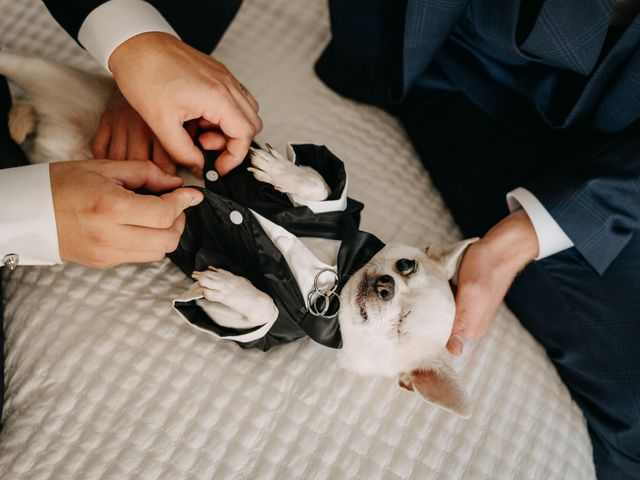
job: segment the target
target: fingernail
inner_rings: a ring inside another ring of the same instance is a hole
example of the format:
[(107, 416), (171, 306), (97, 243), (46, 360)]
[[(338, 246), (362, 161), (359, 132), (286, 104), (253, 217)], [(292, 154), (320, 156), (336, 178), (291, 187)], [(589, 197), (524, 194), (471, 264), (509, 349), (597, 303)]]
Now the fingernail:
[(203, 196), (199, 196), (195, 197), (192, 197), (190, 202), (189, 207), (194, 206), (198, 204), (203, 200)]

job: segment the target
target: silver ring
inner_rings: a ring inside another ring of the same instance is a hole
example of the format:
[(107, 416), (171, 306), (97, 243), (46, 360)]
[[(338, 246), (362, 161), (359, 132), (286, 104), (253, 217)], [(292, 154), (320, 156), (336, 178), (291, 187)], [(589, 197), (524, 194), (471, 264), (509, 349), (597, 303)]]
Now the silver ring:
[[(337, 293), (339, 278), (336, 272), (332, 269), (324, 269), (316, 274), (314, 281), (314, 287), (308, 294), (307, 299), (309, 306), (308, 311), (313, 315), (318, 317), (333, 318), (337, 316), (339, 309), (339, 307), (333, 315), (326, 315), (331, 306), (331, 300), (335, 297), (338, 301), (338, 306), (340, 301), (339, 296)], [(318, 285), (321, 275), (328, 272), (331, 273), (334, 278), (334, 286), (329, 290), (320, 289)], [(322, 308), (318, 307), (318, 302), (321, 297), (324, 301)]]
[[(327, 268), (322, 270), (317, 273), (314, 279), (314, 289), (319, 292), (320, 292), (320, 290), (318, 284), (320, 277), (325, 273), (331, 273), (334, 278), (334, 285), (330, 291), (328, 292), (333, 293), (337, 291), (339, 278), (336, 272), (332, 269)], [(326, 292), (326, 290), (323, 291)]]
[[(331, 306), (331, 301), (334, 296), (339, 302), (339, 295), (335, 292), (323, 292), (315, 290), (309, 293), (308, 297), (309, 307), (308, 311), (313, 315), (317, 317), (333, 318), (338, 315), (338, 308), (335, 313), (331, 315), (326, 315)], [(318, 301), (320, 298), (324, 298), (324, 304), (322, 310), (319, 310), (318, 305)]]

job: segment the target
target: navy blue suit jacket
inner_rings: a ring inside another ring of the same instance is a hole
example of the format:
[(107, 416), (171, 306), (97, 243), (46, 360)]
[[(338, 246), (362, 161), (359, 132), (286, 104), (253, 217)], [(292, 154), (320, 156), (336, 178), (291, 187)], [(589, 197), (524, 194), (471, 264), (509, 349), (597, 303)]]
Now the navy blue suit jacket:
[[(570, 131), (576, 140), (567, 154), (567, 162), (524, 185), (536, 195), (574, 243), (577, 249), (598, 272), (602, 274), (640, 227), (640, 137), (637, 133), (640, 103), (640, 17), (624, 29), (612, 29), (613, 2), (606, 0), (449, 0), (329, 0), (333, 37), (315, 67), (320, 77), (332, 88), (350, 98), (391, 108), (417, 83), (445, 84), (460, 91), (498, 121), (527, 128), (545, 127)], [(208, 0), (181, 2), (177, 8), (170, 0), (151, 0), (186, 40), (201, 50), (212, 48), (233, 16), (239, 3)], [(53, 14), (74, 37), (86, 15), (105, 0), (45, 0)], [(201, 20), (188, 29), (189, 19), (203, 18), (198, 12), (205, 6), (226, 10), (213, 25)]]

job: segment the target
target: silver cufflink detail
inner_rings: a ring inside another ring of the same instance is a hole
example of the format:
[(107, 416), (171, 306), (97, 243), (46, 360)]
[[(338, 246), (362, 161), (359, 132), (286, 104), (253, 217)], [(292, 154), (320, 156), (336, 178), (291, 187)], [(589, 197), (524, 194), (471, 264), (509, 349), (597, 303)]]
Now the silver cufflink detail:
[(19, 255), (14, 253), (10, 253), (10, 254), (5, 255), (2, 260), (5, 267), (12, 271), (19, 265)]

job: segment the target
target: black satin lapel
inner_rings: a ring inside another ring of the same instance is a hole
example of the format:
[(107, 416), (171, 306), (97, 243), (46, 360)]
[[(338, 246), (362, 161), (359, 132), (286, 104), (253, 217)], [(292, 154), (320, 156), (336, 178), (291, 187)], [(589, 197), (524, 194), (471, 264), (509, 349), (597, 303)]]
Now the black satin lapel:
[(348, 279), (358, 270), (371, 260), (371, 258), (385, 246), (384, 243), (375, 236), (367, 232), (359, 231), (354, 223), (352, 222), (347, 225), (338, 255), (338, 275), (340, 279), (339, 292)]

